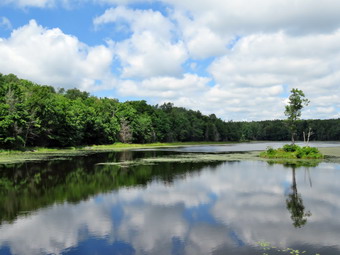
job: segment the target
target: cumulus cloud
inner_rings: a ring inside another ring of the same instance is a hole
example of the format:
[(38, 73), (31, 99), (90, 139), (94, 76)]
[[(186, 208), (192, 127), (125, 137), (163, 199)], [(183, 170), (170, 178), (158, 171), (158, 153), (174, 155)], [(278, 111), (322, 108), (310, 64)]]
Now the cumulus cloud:
[(245, 34), (263, 32), (274, 32), (278, 30), (282, 30), (292, 34), (321, 33), (330, 32), (338, 28), (340, 24), (340, 18), (336, 11), (340, 6), (339, 2), (335, 0), (327, 0), (322, 2), (315, 0), (304, 0), (300, 1), (290, 0), (279, 0), (274, 2), (269, 0), (260, 0), (250, 3), (246, 0), (235, 1), (229, 0), (211, 0), (213, 1), (197, 0), (194, 5), (191, 0), (165, 0), (163, 1), (172, 4), (178, 8), (190, 11), (191, 15), (197, 18), (214, 30), (225, 33), (232, 33)]
[(108, 23), (114, 23), (122, 20), (126, 22), (131, 30), (132, 36), (121, 42), (113, 43), (115, 52), (121, 61), (123, 78), (147, 78), (157, 76), (164, 76), (168, 75), (177, 76), (181, 74), (182, 70), (181, 66), (187, 58), (187, 53), (183, 43), (181, 41), (173, 42), (172, 34), (174, 27), (170, 21), (159, 12), (150, 10), (134, 10), (123, 7), (119, 7), (109, 9), (102, 15), (94, 19), (95, 26), (99, 26)]
[[(303, 118), (338, 118), (340, 113), (340, 94), (338, 87), (340, 80), (340, 72), (338, 68), (340, 64), (340, 17), (336, 11), (340, 4), (334, 0), (319, 1), (313, 0), (279, 0), (274, 3), (269, 0), (259, 0), (254, 3), (244, 0), (237, 1), (213, 0), (208, 2), (204, 0), (191, 1), (185, 0), (161, 0), (161, 7), (152, 8), (154, 1), (148, 1), (148, 9), (139, 9), (130, 4), (146, 2), (139, 0), (79, 0), (75, 3), (99, 4), (109, 7), (100, 15), (93, 18), (94, 31), (100, 33), (110, 31), (106, 45), (89, 46), (84, 42), (80, 42), (76, 36), (64, 34), (59, 28), (47, 29), (40, 26), (35, 21), (13, 31), (11, 37), (0, 39), (0, 51), (3, 57), (0, 61), (0, 66), (4, 73), (12, 72), (20, 76), (34, 81), (68, 88), (76, 86), (89, 91), (114, 89), (110, 96), (121, 96), (145, 99), (150, 103), (160, 103), (171, 101), (176, 105), (198, 110), (206, 114), (214, 113), (226, 120), (258, 120), (283, 118), (284, 101), (288, 96), (291, 88), (301, 88), (312, 102), (307, 110), (303, 112)], [(15, 4), (23, 7), (34, 6), (38, 7), (65, 6), (71, 5), (70, 1), (7, 0), (3, 4)], [(10, 21), (3, 17), (1, 23), (2, 29), (10, 28)]]
[(191, 58), (198, 59), (202, 59), (221, 55), (227, 53), (227, 45), (230, 39), (230, 35), (225, 35), (212, 30), (207, 24), (196, 17), (189, 17), (186, 12), (175, 10), (170, 15), (172, 19), (176, 21), (178, 30), (179, 30), (184, 42), (185, 42), (189, 52)]
[(73, 87), (79, 87), (83, 89), (92, 90), (100, 83), (112, 83), (110, 69), (112, 62), (113, 54), (110, 49), (102, 45), (90, 47), (80, 41), (74, 36), (64, 34), (59, 28), (51, 29), (47, 29), (37, 24), (36, 20), (31, 20), (28, 24), (13, 31), (9, 39), (1, 39), (0, 44), (0, 68), (3, 73), (14, 73), (20, 77), (32, 80), (41, 84), (45, 84), (68, 88)]
[[(255, 34), (242, 38), (233, 49), (231, 53), (215, 60), (209, 68), (217, 84), (210, 92), (212, 98), (219, 100), (236, 98), (232, 103), (245, 108), (248, 116), (257, 118), (270, 117), (270, 113), (281, 113), (272, 117), (282, 117), (282, 100), (276, 100), (282, 97), (282, 93), (289, 92), (290, 88), (298, 87), (306, 92), (306, 96), (311, 100), (311, 107), (328, 106), (328, 111), (317, 111), (326, 114), (336, 113), (336, 109), (329, 104), (334, 104), (338, 107), (337, 99), (339, 95), (338, 88), (340, 72), (333, 67), (339, 64), (340, 56), (340, 48), (337, 42), (340, 38), (340, 29), (331, 34), (317, 35), (309, 35), (298, 37), (293, 37), (281, 32), (273, 34)], [(328, 102), (321, 99), (329, 94), (333, 95)], [(267, 114), (262, 115), (267, 109), (271, 109), (271, 104), (273, 108)], [(313, 117), (310, 113), (309, 117)]]
[(166, 101), (172, 101), (182, 97), (187, 97), (188, 94), (192, 95), (195, 94), (202, 94), (205, 90), (210, 79), (205, 78), (192, 74), (184, 74), (183, 78), (165, 77), (154, 77), (138, 82), (130, 80), (121, 82), (118, 91), (120, 95), (127, 96), (144, 97), (155, 98)]
[[(339, 73), (335, 67), (340, 64), (340, 49), (338, 44), (340, 33), (337, 29), (337, 18), (329, 19), (329, 25), (325, 20), (323, 30), (298, 20), (302, 15), (306, 21), (314, 18), (319, 6), (318, 2), (312, 2), (305, 12), (301, 9), (308, 3), (304, 2), (297, 3), (290, 1), (273, 4), (266, 0), (259, 1), (257, 5), (263, 8), (255, 8), (244, 1), (236, 2), (215, 0), (213, 4), (199, 1), (194, 6), (190, 1), (163, 1), (175, 7), (165, 16), (159, 12), (150, 10), (133, 10), (126, 7), (118, 7), (109, 9), (102, 15), (93, 20), (96, 27), (125, 20), (132, 33), (131, 37), (121, 42), (113, 43), (115, 51), (122, 63), (122, 78), (141, 78), (140, 82), (129, 80), (122, 81), (118, 90), (121, 95), (143, 98), (155, 98), (152, 102), (160, 103), (167, 100), (184, 107), (200, 110), (205, 114), (215, 113), (224, 119), (243, 120), (275, 119), (283, 117), (284, 98), (293, 86), (302, 89), (311, 100), (313, 109), (325, 118), (337, 116), (338, 107), (337, 96), (332, 101), (335, 105), (320, 100), (332, 91), (333, 95), (338, 95), (337, 88)], [(178, 77), (183, 70), (183, 62), (188, 59), (203, 59), (216, 57), (211, 65), (206, 69), (207, 73), (203, 75), (199, 73)], [(328, 13), (328, 17), (334, 14), (329, 6), (333, 1), (327, 1), (321, 10)], [(182, 87), (181, 91), (167, 85), (179, 81)], [(203, 82), (206, 86), (197, 86), (188, 77), (195, 77), (199, 84)], [(280, 8), (280, 14), (273, 17), (275, 8)], [(305, 117), (313, 117), (312, 111), (306, 111)], [(156, 90), (149, 86), (154, 83), (159, 84)], [(208, 87), (209, 81), (214, 83)], [(213, 79), (206, 78), (207, 74)], [(172, 41), (177, 37), (177, 42)]]
[(55, 0), (4, 0), (0, 5), (10, 4), (15, 5), (19, 7), (37, 7), (41, 8), (50, 7), (54, 6), (55, 2)]
[(116, 43), (115, 51), (119, 58), (123, 67), (122, 74), (122, 78), (148, 78), (156, 76), (178, 76), (182, 73), (182, 68), (181, 66), (187, 57), (186, 51), (181, 42), (173, 44), (168, 41), (162, 40), (154, 34), (146, 31), (141, 34), (133, 35), (132, 38), (121, 43)]
[(12, 29), (12, 25), (10, 21), (7, 17), (0, 17), (0, 29), (10, 30)]

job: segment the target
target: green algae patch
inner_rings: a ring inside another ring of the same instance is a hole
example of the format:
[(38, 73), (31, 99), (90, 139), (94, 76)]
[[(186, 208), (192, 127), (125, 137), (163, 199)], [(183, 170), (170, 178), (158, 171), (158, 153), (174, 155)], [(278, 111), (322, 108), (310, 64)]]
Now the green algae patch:
[(140, 165), (151, 165), (161, 163), (199, 163), (220, 162), (231, 161), (254, 160), (264, 160), (258, 157), (258, 152), (254, 152), (236, 153), (220, 153), (216, 154), (212, 153), (190, 153), (184, 154), (163, 156), (147, 158), (144, 158), (133, 161), (109, 162), (98, 163), (97, 165), (126, 167)]
[(79, 156), (85, 156), (91, 154), (103, 152), (118, 152), (135, 149), (151, 148), (172, 147), (190, 146), (209, 145), (219, 145), (228, 144), (225, 142), (181, 142), (177, 143), (162, 143), (140, 144), (131, 144), (117, 143), (109, 145), (97, 145), (81, 147), (59, 148), (27, 148), (23, 151), (13, 150), (0, 150), (0, 164), (11, 164), (27, 162), (32, 161), (37, 161), (52, 160), (57, 158), (61, 158)]
[(325, 156), (324, 162), (336, 163), (340, 163), (340, 147), (322, 147), (324, 148), (319, 148), (320, 152), (324, 154)]
[(320, 151), (326, 156), (336, 157), (340, 158), (340, 146), (336, 147), (327, 147), (319, 148)]
[(159, 143), (139, 144), (133, 144), (117, 143), (109, 145), (96, 145), (85, 147), (85, 149), (94, 150), (112, 150), (117, 151), (129, 149), (136, 149), (149, 148), (170, 147), (194, 146), (207, 145), (217, 145), (234, 144), (231, 142), (174, 142), (172, 143)]
[(246, 152), (244, 153), (222, 153), (216, 154), (194, 153), (190, 153), (186, 154), (174, 155), (163, 157), (145, 158), (141, 160), (142, 162), (155, 163), (160, 163), (165, 162), (169, 163), (173, 162), (184, 163), (188, 162), (193, 163), (207, 162), (230, 161), (253, 160), (261, 160), (258, 156), (258, 152)]
[(75, 156), (84, 156), (90, 154), (95, 153), (94, 151), (88, 152), (90, 151), (78, 150), (72, 150), (68, 149), (70, 150), (59, 150), (37, 151), (16, 152), (12, 152), (4, 153), (5, 152), (0, 153), (0, 164), (13, 164), (27, 162), (41, 161), (52, 160), (67, 160)]
[(269, 242), (258, 242), (256, 243), (263, 251), (262, 255), (280, 254), (295, 255), (304, 255), (302, 254), (309, 255), (320, 255), (319, 253), (311, 252), (307, 252), (306, 250), (302, 250), (285, 247), (279, 247), (271, 245)]
[(144, 165), (151, 165), (153, 164), (149, 162), (145, 162), (140, 160), (135, 160), (137, 161), (129, 161), (113, 162), (106, 162), (95, 164), (98, 166), (111, 166), (126, 167), (126, 168), (131, 166)]

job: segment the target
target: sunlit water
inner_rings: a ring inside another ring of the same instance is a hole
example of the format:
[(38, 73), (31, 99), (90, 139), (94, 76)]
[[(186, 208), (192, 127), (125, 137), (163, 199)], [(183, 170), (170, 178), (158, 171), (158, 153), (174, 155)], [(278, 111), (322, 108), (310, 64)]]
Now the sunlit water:
[[(144, 157), (165, 156), (174, 152), (168, 151), (137, 151), (120, 153), (104, 153), (58, 161), (25, 164), (5, 167), (1, 167), (0, 254), (179, 254), (252, 254), (291, 254), (281, 250), (288, 248), (298, 249), (305, 254), (335, 255), (340, 253), (340, 164), (321, 163), (315, 167), (299, 167), (255, 161), (247, 161), (204, 163), (159, 163), (151, 165), (141, 165), (122, 167), (97, 165), (97, 163), (127, 160)], [(220, 152), (222, 147), (204, 147), (181, 148), (182, 152), (193, 151)], [(264, 251), (257, 242), (269, 242), (271, 247), (278, 247)]]

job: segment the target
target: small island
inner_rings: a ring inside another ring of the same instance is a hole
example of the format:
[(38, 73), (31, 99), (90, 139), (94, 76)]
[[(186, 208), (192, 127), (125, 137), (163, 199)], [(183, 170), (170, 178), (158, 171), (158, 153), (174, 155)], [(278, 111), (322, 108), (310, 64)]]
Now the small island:
[(260, 153), (260, 157), (272, 159), (323, 159), (324, 155), (320, 152), (318, 148), (314, 147), (304, 146), (300, 146), (295, 144), (291, 145), (287, 144), (282, 147), (283, 148), (274, 149), (270, 147), (267, 150)]
[(260, 157), (274, 159), (272, 158), (281, 159), (323, 159), (324, 155), (320, 152), (318, 148), (308, 146), (311, 133), (311, 128), (309, 128), (307, 139), (305, 133), (303, 135), (306, 146), (299, 146), (295, 144), (295, 138), (297, 130), (297, 123), (301, 116), (301, 111), (303, 107), (308, 105), (310, 101), (306, 99), (304, 94), (302, 90), (296, 89), (292, 89), (291, 94), (289, 98), (288, 105), (285, 106), (285, 112), (284, 112), (287, 117), (286, 123), (291, 133), (291, 139), (292, 143), (284, 145), (282, 148), (274, 149), (270, 147), (265, 151), (260, 153)]

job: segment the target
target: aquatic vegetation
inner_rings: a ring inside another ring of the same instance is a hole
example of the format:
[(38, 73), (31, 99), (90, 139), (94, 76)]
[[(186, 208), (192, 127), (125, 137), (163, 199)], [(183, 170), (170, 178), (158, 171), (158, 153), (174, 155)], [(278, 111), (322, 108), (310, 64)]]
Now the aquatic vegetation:
[(151, 165), (153, 164), (149, 162), (139, 161), (141, 160), (136, 160), (134, 161), (127, 161), (111, 162), (107, 162), (99, 163), (96, 165), (101, 166), (113, 166), (126, 167), (126, 168), (128, 167), (140, 165)]
[(179, 142), (177, 143), (162, 143), (140, 144), (129, 144), (117, 143), (109, 145), (97, 145), (82, 147), (72, 147), (60, 149), (56, 148), (42, 148), (36, 147), (28, 149), (24, 151), (4, 150), (0, 150), (0, 164), (10, 164), (34, 161), (53, 160), (51, 159), (78, 156), (85, 156), (91, 154), (103, 152), (124, 151), (135, 149), (167, 147), (173, 147), (188, 146), (201, 145), (224, 144), (226, 143), (216, 142), (213, 143), (209, 142)]
[(218, 154), (198, 153), (190, 153), (186, 154), (174, 155), (164, 157), (146, 158), (142, 159), (143, 162), (155, 163), (170, 162), (182, 162), (180, 163), (189, 162), (210, 162), (229, 161), (252, 160), (257, 160), (261, 159), (257, 157), (257, 153), (255, 152), (249, 152), (245, 153), (222, 153)]
[(322, 255), (318, 253), (307, 253), (307, 251), (303, 250), (296, 249), (290, 248), (280, 248), (272, 245), (268, 242), (262, 241), (255, 243), (260, 247), (261, 247), (263, 251), (262, 255), (266, 255), (277, 254), (278, 252), (282, 254), (297, 255), (303, 255), (301, 254), (308, 255)]

